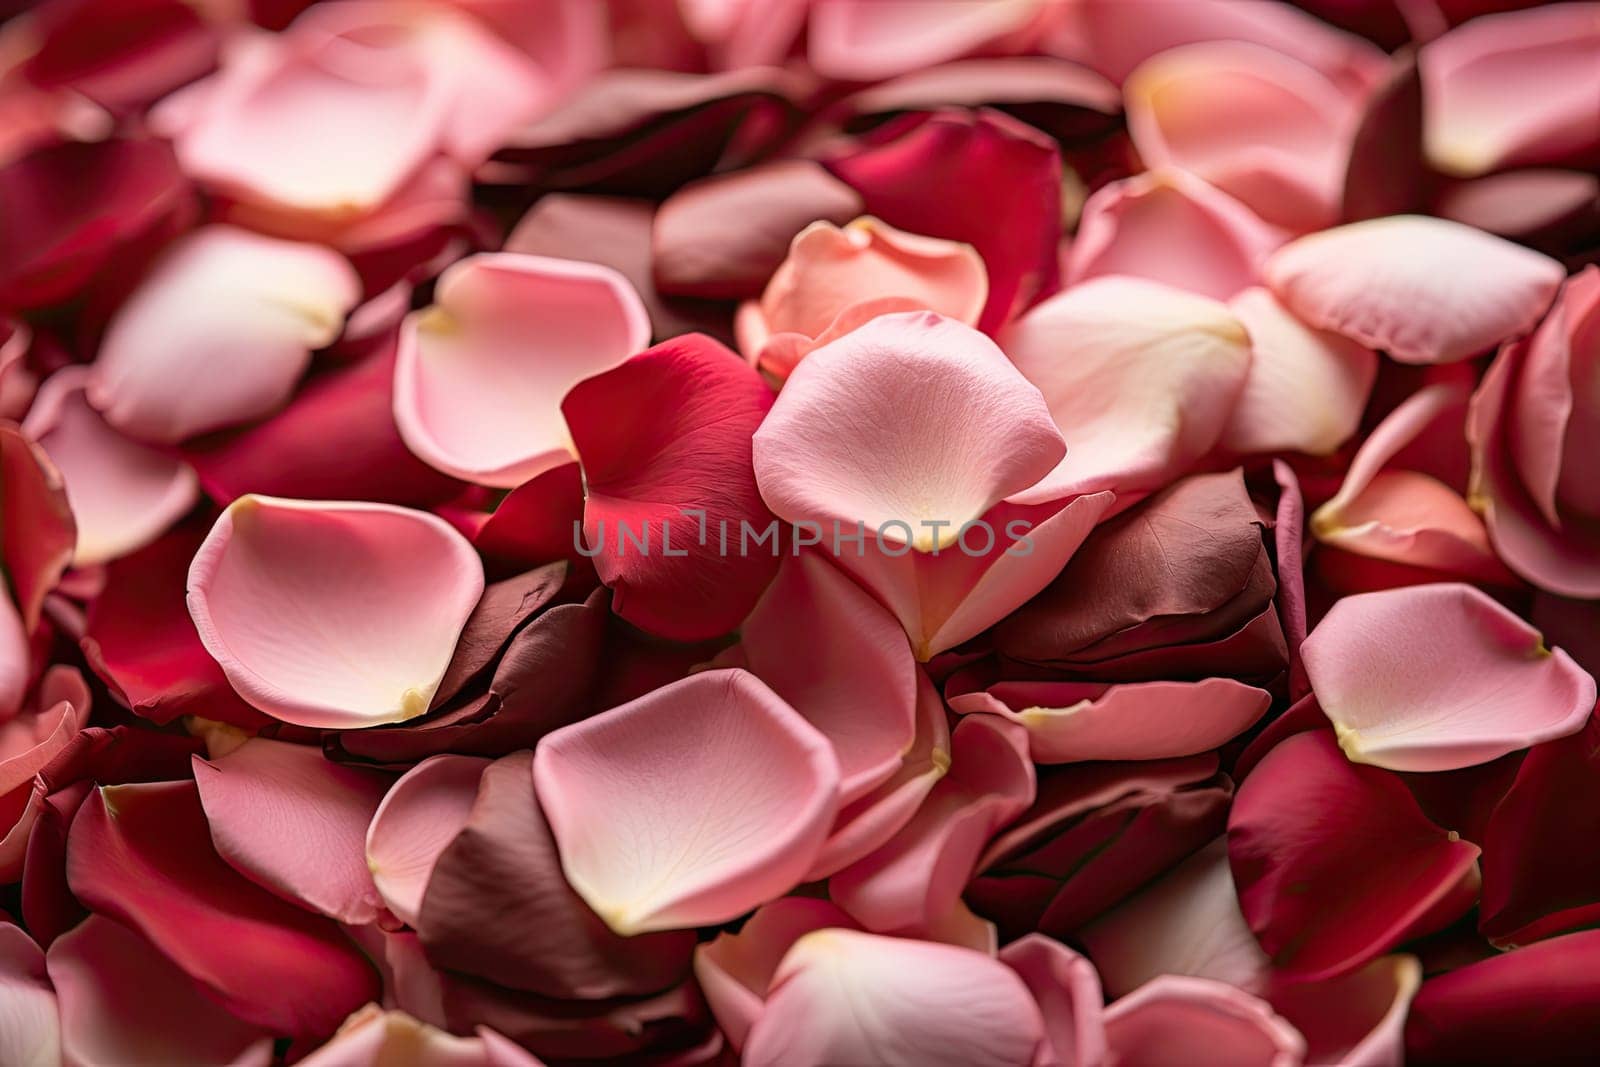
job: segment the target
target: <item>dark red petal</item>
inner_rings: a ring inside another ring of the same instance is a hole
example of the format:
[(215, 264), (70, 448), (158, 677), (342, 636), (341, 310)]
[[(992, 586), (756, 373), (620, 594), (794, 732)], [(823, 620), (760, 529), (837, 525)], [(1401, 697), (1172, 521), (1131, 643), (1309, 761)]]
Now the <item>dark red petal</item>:
[(1263, 759), (1239, 788), (1228, 826), (1230, 860), (1245, 919), (1277, 967), (1300, 980), (1324, 979), (1353, 970), (1425, 927), (1439, 929), (1439, 909), (1465, 911), (1472, 901), (1457, 892), (1473, 878), (1479, 848), (1429, 821), (1397, 775), (1347, 761), (1329, 729), (1290, 736)]
[[(743, 523), (758, 532), (775, 522), (757, 490), (752, 464), (752, 436), (773, 402), (772, 393), (751, 366), (711, 338), (696, 334), (672, 339), (572, 388), (561, 406), (581, 459), (586, 486), (585, 539), (600, 577), (614, 592), (613, 610), (631, 623), (674, 640), (700, 640), (730, 631), (744, 618), (777, 570), (777, 552), (757, 547), (748, 552), (722, 548), (724, 531), (737, 543)], [(649, 550), (642, 549), (632, 538), (648, 538)]]
[(72, 560), (76, 539), (76, 525), (66, 499), (62, 477), (41, 448), (15, 426), (0, 422), (0, 560), (27, 632), (37, 627), (44, 598), (53, 589)]
[(234, 1015), (278, 1033), (311, 1038), (331, 1034), (349, 1013), (380, 994), (377, 973), (334, 922), (302, 910), (250, 882), (222, 861), (214, 851), (195, 784), (189, 781), (101, 787), (89, 795), (72, 826), (67, 853), (68, 880), (75, 894), (93, 910), (108, 915), (140, 932), (189, 975), (206, 986)]

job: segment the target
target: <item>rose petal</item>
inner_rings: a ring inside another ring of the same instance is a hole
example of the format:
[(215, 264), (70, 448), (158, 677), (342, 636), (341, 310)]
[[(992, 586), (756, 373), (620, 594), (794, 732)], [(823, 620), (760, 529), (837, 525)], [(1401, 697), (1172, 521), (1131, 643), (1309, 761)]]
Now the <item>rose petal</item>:
[(999, 959), (1018, 974), (1028, 987), (1044, 1017), (1047, 1039), (1058, 1062), (1064, 1067), (1088, 1067), (1102, 1062), (1106, 1053), (1104, 1029), (1102, 1024), (1103, 998), (1100, 982), (1093, 966), (1087, 959), (1058, 942), (1035, 932), (1009, 944), (999, 952)]
[(56, 372), (42, 386), (22, 429), (36, 440), (60, 471), (78, 530), (73, 562), (77, 567), (106, 562), (134, 551), (154, 540), (193, 505), (199, 493), (195, 472), (183, 461), (126, 438), (109, 426), (88, 402), (84, 393), (92, 371), (87, 367), (73, 365)]
[(1307, 1041), (1307, 1063), (1338, 1064), (1348, 1067), (1398, 1067), (1405, 1062), (1404, 1033), (1409, 1007), (1422, 982), (1422, 967), (1414, 956), (1396, 955), (1381, 958), (1352, 973), (1326, 982), (1275, 985), (1269, 997), (1275, 1009), (1300, 1031)]
[[(810, 867), (836, 815), (840, 768), (828, 741), (756, 679), (742, 671), (711, 671), (668, 685), (640, 699), (546, 736), (535, 753), (534, 779), (571, 885), (611, 928), (624, 935), (727, 921), (791, 888)], [(729, 790), (726, 769), (740, 767), (739, 789)], [(651, 841), (648, 850), (627, 843)]]
[(1241, 41), (1214, 41), (1170, 49), (1141, 64), (1124, 83), (1130, 133), (1142, 158), (1152, 167), (1174, 166), (1186, 169), (1249, 206), (1268, 222), (1300, 233), (1330, 225), (1338, 219), (1347, 162), (1359, 115), (1354, 100), (1313, 68), (1273, 49)]
[(786, 954), (775, 975), (765, 1008), (750, 1031), (743, 1062), (750, 1065), (816, 1065), (864, 1062), (901, 1062), (943, 1067), (996, 1067), (1030, 1062), (1044, 1038), (1042, 1017), (1022, 981), (1005, 965), (980, 953), (954, 946), (883, 937), (839, 928), (805, 934)]
[(349, 728), (402, 720), (425, 713), (449, 662), (456, 639), (483, 590), (482, 566), (464, 538), (435, 516), (382, 504), (301, 502), (252, 495), (239, 498), (224, 511), (194, 559), (189, 576), (189, 607), (202, 640), (241, 696), (266, 713), (296, 725)]
[(1288, 736), (1261, 760), (1240, 787), (1228, 822), (1230, 863), (1245, 918), (1276, 966), (1301, 981), (1332, 977), (1361, 966), (1409, 936), (1439, 928), (1470, 906), (1479, 849), (1428, 820), (1399, 778), (1380, 770), (1347, 761), (1329, 731), (1316, 731)]
[(0, 555), (25, 633), (38, 626), (43, 602), (72, 561), (75, 538), (75, 524), (61, 475), (41, 446), (11, 425), (0, 424)]
[(1290, 1067), (1303, 1061), (1305, 1039), (1267, 1003), (1229, 985), (1207, 979), (1169, 975), (1154, 980), (1110, 1005), (1105, 1016), (1105, 1031), (1112, 1062), (1157, 1067)]
[(1002, 682), (982, 692), (951, 697), (949, 706), (958, 713), (994, 713), (1023, 726), (1028, 732), (1031, 758), (1038, 763), (1050, 764), (1089, 760), (1160, 759), (1191, 755), (1215, 748), (1250, 728), (1266, 711), (1272, 700), (1266, 691), (1226, 678), (1208, 678), (1194, 683), (1156, 682), (1106, 686), (1097, 684)]
[(897, 771), (916, 734), (917, 668), (903, 630), (888, 612), (820, 554), (809, 552), (783, 562), (777, 577), (741, 628), (742, 664), (825, 735), (834, 746), (842, 770), (840, 805), (848, 804), (876, 788)]
[(0, 924), (0, 1024), (0, 1060), (21, 1067), (54, 1067), (61, 1062), (61, 1029), (57, 1013), (57, 996), (46, 972), (44, 955), (21, 928), (11, 923)]
[(876, 81), (961, 57), (1027, 27), (1047, 5), (1038, 0), (1003, 0), (998, 4), (981, 0), (904, 0), (888, 4), (865, 0), (820, 0), (812, 5), (807, 36), (807, 60), (823, 76), (846, 81)]
[(1425, 90), (1427, 149), (1431, 161), (1443, 171), (1464, 177), (1520, 165), (1594, 161), (1600, 151), (1600, 117), (1592, 103), (1600, 93), (1600, 72), (1591, 60), (1600, 45), (1600, 12), (1590, 4), (1497, 14), (1455, 29), (1422, 47), (1418, 60)]
[(391, 782), (387, 774), (330, 763), (318, 749), (254, 737), (217, 760), (194, 760), (195, 779), (217, 852), (238, 871), (286, 899), (353, 926), (377, 920), (383, 905), (366, 863), (365, 844), (367, 830)]
[(65, 1061), (84, 1067), (115, 1067), (131, 1063), (223, 1063), (239, 1067), (266, 1067), (272, 1060), (272, 1035), (219, 1009), (200, 984), (166, 958), (153, 944), (132, 930), (97, 914), (53, 942), (46, 961), (60, 1001)]
[(309, 1067), (367, 1067), (399, 1061), (448, 1067), (542, 1067), (542, 1062), (512, 1042), (483, 1027), (475, 1037), (456, 1036), (429, 1025), (401, 1011), (384, 1011), (372, 1003), (348, 1018), (330, 1042), (298, 1062)]
[[(360, 281), (346, 260), (326, 248), (274, 239), (221, 225), (195, 231), (170, 248), (111, 320), (88, 382), (87, 396), (113, 427), (137, 439), (166, 444), (269, 414), (284, 405), (308, 365), (311, 351), (333, 341), (360, 295)], [(193, 385), (203, 377), (212, 383), (202, 390)]]
[(1104, 185), (1084, 203), (1077, 234), (1066, 257), (1064, 273), (1067, 286), (1108, 275), (1127, 275), (1169, 285), (1223, 301), (1260, 282), (1263, 261), (1284, 239), (1284, 234), (1228, 195), (1184, 171), (1158, 168)]
[(561, 400), (577, 382), (612, 368), (648, 344), (651, 329), (645, 307), (623, 277), (596, 264), (503, 253), (472, 256), (453, 265), (439, 278), (435, 305), (406, 319), (396, 363), (395, 420), (409, 447), (432, 466), (465, 480), (507, 489), (564, 462), (571, 456), (567, 427), (561, 416)]
[(89, 907), (134, 929), (218, 999), (236, 1017), (276, 1033), (316, 1038), (331, 1032), (345, 1015), (378, 994), (377, 974), (333, 922), (284, 901), (235, 873), (214, 853), (196, 788), (190, 781), (107, 786), (92, 790), (73, 823), (67, 851), (67, 874), (72, 892)]
[(1221, 303), (1152, 282), (1130, 278), (1104, 278), (1076, 286), (1038, 305), (1003, 335), (1002, 344), (1020, 371), (1042, 391), (1055, 423), (1068, 443), (1066, 456), (1047, 476), (1018, 498), (1028, 502), (1110, 488), (1120, 496), (1155, 490), (1174, 480), (1218, 442), (1246, 379), (1251, 359), (1246, 328)]
[(1436, 772), (1483, 763), (1511, 751), (1576, 732), (1587, 719), (1596, 702), (1595, 680), (1561, 651), (1546, 650), (1539, 633), (1477, 589), (1461, 584), (1434, 584), (1346, 597), (1336, 603), (1302, 645), (1302, 657), (1313, 689), (1349, 759), (1395, 770)]
[(1337, 332), (1369, 348), (1380, 349), (1404, 364), (1457, 363), (1532, 328), (1549, 306), (1564, 276), (1561, 265), (1551, 258), (1448, 220), (1406, 215), (1353, 223), (1298, 239), (1278, 250), (1265, 265), (1266, 282), (1288, 310), (1312, 328)]
[[(755, 465), (763, 497), (780, 518), (856, 528), (859, 522), (923, 553), (953, 545), (963, 524), (981, 518), (995, 503), (1034, 484), (1061, 458), (1063, 446), (1038, 391), (1021, 378), (991, 341), (970, 328), (932, 313), (886, 315), (810, 354), (791, 377), (754, 439)], [(911, 527), (909, 535), (890, 534), (894, 523)]]
[(1356, 432), (1378, 371), (1377, 354), (1333, 333), (1309, 329), (1285, 309), (1269, 291), (1255, 286), (1236, 295), (1228, 305), (1250, 335), (1251, 359), (1244, 386), (1221, 439), (1222, 446), (1236, 453), (1269, 453), (1298, 452), (1314, 455), (1330, 455)]
[(365, 836), (366, 865), (379, 895), (392, 912), (409, 925), (416, 926), (434, 865), (468, 821), (488, 759), (441, 754), (422, 761), (395, 782), (378, 805)]
[(786, 897), (760, 907), (736, 933), (722, 932), (715, 940), (701, 944), (695, 953), (695, 975), (724, 1033), (735, 1051), (743, 1047), (754, 1022), (759, 1018), (776, 971), (793, 944), (808, 933), (827, 928), (854, 929), (854, 924), (848, 915), (828, 901), (804, 897)]

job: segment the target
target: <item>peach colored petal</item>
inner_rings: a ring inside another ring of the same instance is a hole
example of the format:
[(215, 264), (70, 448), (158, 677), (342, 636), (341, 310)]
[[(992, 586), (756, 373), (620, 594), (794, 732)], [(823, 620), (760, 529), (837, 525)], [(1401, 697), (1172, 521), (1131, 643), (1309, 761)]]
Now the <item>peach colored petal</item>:
[(481, 565), (469, 542), (442, 520), (428, 514), (383, 504), (295, 501), (247, 494), (224, 510), (194, 558), (188, 577), (188, 604), (202, 641), (240, 695), (265, 713), (300, 726), (351, 728), (405, 720), (426, 712), (453, 653), (455, 641), (485, 587)]
[(173, 246), (112, 318), (88, 382), (88, 397), (112, 426), (136, 439), (171, 444), (195, 435), (259, 418), (283, 407), (309, 363), (311, 351), (333, 342), (360, 296), (360, 281), (347, 261), (327, 248), (273, 239), (226, 226), (211, 226), (192, 233)]
[(609, 926), (623, 935), (724, 922), (792, 888), (810, 867), (836, 815), (840, 771), (830, 742), (752, 675), (739, 669), (702, 672), (658, 689), (635, 701), (547, 735), (536, 750), (533, 776), (571, 885)]
[(795, 943), (778, 967), (765, 1008), (750, 1031), (743, 1062), (751, 1067), (814, 1067), (850, 1063), (913, 1063), (926, 1067), (1010, 1067), (1031, 1062), (1044, 1039), (1044, 1022), (1025, 984), (1005, 964), (979, 952), (953, 946), (881, 936), (843, 929), (810, 932)]
[(385, 1065), (415, 1064), (419, 1067), (542, 1067), (542, 1061), (493, 1031), (480, 1027), (475, 1037), (458, 1036), (429, 1025), (400, 1010), (384, 1010), (371, 1003), (349, 1017), (328, 1043), (298, 1062), (306, 1067), (379, 1067)]
[(1302, 233), (1338, 221), (1347, 164), (1359, 117), (1357, 101), (1312, 67), (1265, 46), (1227, 40), (1188, 45), (1163, 52), (1140, 65), (1123, 84), (1130, 133), (1147, 165), (1185, 168), (1249, 206), (1266, 221)]
[(1400, 362), (1418, 364), (1449, 363), (1464, 360), (1532, 328), (1548, 308), (1565, 275), (1560, 263), (1549, 257), (1460, 224), (1425, 216), (1403, 215), (1353, 223), (1303, 237), (1277, 250), (1265, 266), (1266, 282), (1287, 309), (1312, 328), (1337, 332), (1369, 348), (1382, 350)]
[(1051, 473), (1016, 499), (1030, 503), (1062, 495), (1112, 489), (1120, 496), (1147, 493), (1174, 481), (1216, 444), (1246, 380), (1251, 360), (1248, 333), (1227, 307), (1211, 299), (1138, 278), (1107, 277), (1077, 285), (1035, 307), (1000, 338), (1018, 369), (1041, 390), (1068, 448), (1066, 456)]
[(501, 488), (513, 487), (572, 458), (571, 444), (559, 405), (571, 385), (613, 367), (649, 345), (649, 318), (636, 292), (619, 273), (596, 264), (509, 253), (474, 255), (451, 266), (440, 278), (433, 307), (409, 315), (402, 332), (395, 373), (395, 421), (409, 448), (430, 465), (465, 480)]
[(127, 554), (151, 542), (192, 507), (200, 492), (195, 471), (180, 459), (126, 438), (106, 423), (84, 395), (93, 371), (87, 367), (74, 364), (56, 372), (43, 384), (22, 429), (37, 440), (61, 474), (78, 531), (73, 563), (82, 566), (105, 562)]
[(781, 519), (855, 529), (858, 522), (922, 553), (953, 545), (963, 524), (978, 519), (997, 502), (1032, 485), (1060, 459), (1064, 448), (1041, 397), (988, 338), (969, 327), (930, 312), (885, 315), (805, 357), (754, 437), (755, 470), (764, 500)]
[(1539, 633), (1477, 589), (1462, 584), (1442, 583), (1350, 596), (1337, 602), (1302, 645), (1302, 658), (1316, 698), (1337, 732), (1340, 746), (1351, 760), (1402, 771), (1441, 771), (1480, 764), (1510, 752), (1578, 731), (1596, 705), (1596, 682), (1561, 650), (1547, 650)]
[(389, 790), (376, 809), (365, 836), (365, 862), (377, 890), (391, 911), (407, 924), (415, 926), (431, 873), (440, 855), (467, 823), (484, 769), (492, 761), (482, 758), (441, 754), (424, 760), (401, 777)]
[(1378, 370), (1377, 354), (1335, 333), (1310, 329), (1288, 312), (1268, 290), (1254, 286), (1233, 297), (1228, 306), (1250, 334), (1252, 356), (1246, 380), (1222, 438), (1223, 447), (1240, 454), (1298, 452), (1313, 455), (1330, 455), (1356, 432)]

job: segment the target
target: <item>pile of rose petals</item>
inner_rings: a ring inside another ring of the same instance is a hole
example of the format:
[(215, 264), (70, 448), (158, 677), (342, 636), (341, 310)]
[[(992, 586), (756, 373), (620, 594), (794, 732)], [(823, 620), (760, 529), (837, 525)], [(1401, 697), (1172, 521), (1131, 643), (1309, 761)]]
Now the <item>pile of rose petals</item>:
[(1266, 1067), (1594, 1063), (1600, 1049), (1600, 201), (1600, 3), (1447, 0), (0, 0), (0, 1067), (706, 1065), (770, 1067)]

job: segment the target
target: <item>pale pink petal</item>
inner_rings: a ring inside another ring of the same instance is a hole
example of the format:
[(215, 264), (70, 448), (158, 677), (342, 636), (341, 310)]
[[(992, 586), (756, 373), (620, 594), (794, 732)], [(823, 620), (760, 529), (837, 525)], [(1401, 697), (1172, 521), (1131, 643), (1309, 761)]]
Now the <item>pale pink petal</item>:
[(533, 778), (558, 846), (567, 880), (602, 919), (623, 935), (724, 922), (792, 888), (812, 864), (836, 815), (840, 769), (829, 741), (754, 677), (740, 669), (702, 672), (545, 737), (536, 750)]
[(1551, 303), (1565, 275), (1561, 264), (1549, 257), (1463, 225), (1442, 219), (1405, 215), (1353, 223), (1303, 237), (1279, 249), (1265, 265), (1266, 282), (1289, 311), (1313, 328), (1336, 332), (1370, 348), (1383, 350), (1400, 362), (1418, 364), (1448, 363), (1464, 360), (1532, 328)]
[(1292, 315), (1265, 288), (1253, 287), (1233, 297), (1228, 306), (1250, 334), (1252, 357), (1245, 384), (1222, 437), (1222, 447), (1239, 454), (1297, 452), (1318, 456), (1331, 454), (1356, 432), (1378, 370), (1377, 354), (1337, 334), (1309, 328)]
[(1042, 0), (813, 0), (807, 36), (807, 57), (811, 65), (826, 77), (849, 81), (876, 81), (959, 58), (1009, 34), (1025, 29), (1049, 4)]
[(695, 975), (723, 1033), (736, 1051), (742, 1048), (752, 1025), (761, 1013), (775, 972), (792, 945), (804, 935), (825, 928), (853, 929), (855, 925), (848, 915), (826, 900), (803, 897), (786, 897), (759, 908), (736, 933), (725, 932), (697, 949), (694, 963)]
[(57, 997), (46, 972), (44, 955), (28, 935), (12, 923), (0, 923), (0, 1062), (19, 1067), (57, 1067), (61, 1062), (61, 1029), (57, 1012)]
[(375, 921), (384, 907), (366, 862), (365, 843), (368, 828), (391, 781), (389, 776), (373, 770), (331, 763), (318, 748), (253, 737), (215, 760), (194, 759), (195, 778), (218, 853), (237, 870), (285, 898), (354, 926)]
[(1043, 393), (1055, 423), (1068, 444), (1066, 456), (1051, 473), (1017, 499), (1033, 503), (1059, 495), (1113, 489), (1119, 496), (1152, 492), (1178, 478), (1217, 443), (1246, 379), (1251, 359), (1246, 327), (1224, 305), (1210, 299), (1139, 278), (1108, 277), (1075, 286), (1037, 306), (1011, 327), (1000, 340), (1017, 367)]
[(1265, 258), (1284, 241), (1286, 234), (1265, 222), (1242, 203), (1184, 171), (1156, 169), (1104, 185), (1085, 202), (1078, 230), (1067, 256), (1063, 277), (1067, 286), (1106, 275), (1127, 275), (1163, 283), (1224, 301), (1260, 281)]
[(77, 669), (63, 664), (50, 667), (39, 684), (34, 703), (38, 710), (28, 710), (0, 723), (0, 830), (0, 884), (16, 881), (21, 877), (32, 825), (43, 808), (47, 789), (37, 775), (73, 742), (88, 722), (91, 708), (91, 693)]
[(1593, 161), (1600, 152), (1600, 64), (1594, 60), (1600, 49), (1600, 4), (1580, 3), (1476, 18), (1429, 43), (1420, 51), (1418, 62), (1424, 89), (1426, 148), (1432, 163), (1448, 173), (1467, 177), (1519, 165)]
[(1124, 84), (1129, 130), (1142, 159), (1150, 166), (1179, 166), (1247, 204), (1267, 222), (1298, 232), (1324, 227), (1338, 220), (1350, 150), (1360, 115), (1358, 101), (1310, 66), (1270, 48), (1241, 41), (1214, 41), (1184, 46), (1158, 54), (1135, 70)]
[(302, 1067), (382, 1067), (388, 1065), (414, 1064), (418, 1067), (541, 1067), (541, 1061), (493, 1031), (480, 1028), (477, 1036), (467, 1037), (450, 1034), (398, 1010), (386, 1011), (371, 1003), (349, 1017), (328, 1043), (298, 1062)]
[(1351, 760), (1401, 771), (1438, 771), (1470, 766), (1580, 730), (1596, 703), (1596, 682), (1563, 652), (1546, 648), (1539, 633), (1477, 589), (1452, 582), (1349, 596), (1338, 601), (1302, 645), (1302, 657), (1317, 701), (1334, 725), (1341, 746)]
[(788, 256), (773, 275), (760, 300), (744, 306), (735, 322), (741, 348), (748, 357), (785, 376), (809, 349), (842, 336), (876, 314), (905, 310), (929, 310), (975, 326), (988, 299), (988, 282), (983, 261), (970, 245), (900, 231), (870, 217), (861, 217), (841, 228), (823, 220), (810, 224), (792, 240)]
[(1264, 715), (1272, 699), (1266, 691), (1226, 678), (1209, 678), (1194, 682), (1154, 682), (1113, 685), (1067, 682), (1000, 682), (985, 691), (954, 696), (949, 703), (955, 712), (998, 714), (1023, 726), (1028, 732), (1031, 758), (1037, 763), (1052, 764), (1091, 760), (1133, 760), (1174, 758), (1211, 750), (1244, 732)]
[(193, 1063), (228, 1064), (237, 1067), (264, 1067), (272, 1062), (272, 1034), (230, 1016), (207, 996), (200, 985), (139, 934), (104, 916), (94, 915), (53, 942), (48, 953), (48, 969), (60, 1002), (63, 1059), (74, 1067), (122, 1067), (129, 1064)]
[(1323, 982), (1276, 984), (1269, 995), (1275, 1009), (1300, 1031), (1307, 1041), (1307, 1062), (1313, 1065), (1336, 1064), (1340, 1067), (1400, 1067), (1405, 1061), (1405, 1026), (1411, 1001), (1423, 982), (1422, 966), (1414, 955), (1390, 955), (1375, 960), (1358, 970)]
[(925, 672), (917, 671), (916, 732), (912, 747), (902, 758), (896, 771), (874, 790), (850, 803), (842, 804), (831, 833), (804, 880), (809, 881), (825, 878), (881, 847), (910, 821), (929, 793), (949, 769), (951, 757), (951, 738), (944, 702)]
[(953, 545), (963, 524), (978, 519), (997, 502), (1032, 485), (1061, 458), (1064, 447), (1037, 389), (1022, 378), (993, 342), (976, 330), (936, 314), (923, 312), (886, 315), (809, 354), (794, 372), (754, 438), (755, 473), (764, 500), (779, 517), (792, 522), (808, 521), (855, 531), (858, 522), (922, 553)]
[(1241, 912), (1229, 864), (1225, 838), (1220, 838), (1077, 933), (1108, 991), (1113, 996), (1123, 996), (1162, 974), (1185, 975), (1222, 981), (1251, 993), (1264, 993), (1270, 980), (1270, 961), (1255, 939)]
[(341, 223), (371, 211), (393, 196), (434, 151), (450, 100), (414, 55), (321, 34), (280, 35), (252, 34), (231, 41), (218, 74), (171, 97), (152, 116), (156, 129), (172, 134), (182, 169), (200, 182), (231, 197), (284, 212)]
[(642, 301), (623, 276), (602, 265), (511, 253), (473, 255), (451, 266), (439, 279), (433, 306), (407, 317), (397, 356), (394, 399), (396, 424), (410, 449), (431, 465), (461, 479), (509, 489), (572, 458), (571, 443), (559, 405), (569, 389), (579, 381), (614, 367), (649, 344), (651, 326)]
[(1265, 1002), (1237, 988), (1208, 979), (1168, 975), (1160, 977), (1113, 1003), (1106, 1012), (1105, 1023), (1110, 1064), (1122, 1067), (1297, 1067), (1303, 1060), (1306, 1045), (1303, 1037)]
[(915, 737), (918, 669), (905, 635), (894, 616), (819, 553), (808, 552), (784, 561), (776, 578), (740, 629), (744, 665), (826, 736), (833, 745), (842, 771), (840, 805), (848, 804), (875, 789), (898, 770)]
[(88, 397), (114, 427), (133, 437), (157, 443), (174, 443), (195, 435), (259, 418), (282, 408), (310, 362), (310, 352), (333, 341), (360, 296), (360, 281), (347, 260), (323, 247), (273, 239), (226, 226), (210, 226), (188, 235), (167, 252), (112, 319), (89, 380)]
[(878, 931), (925, 931), (942, 920), (956, 906), (985, 846), (997, 831), (1019, 815), (1032, 802), (1035, 792), (1034, 768), (1028, 758), (1025, 732), (991, 715), (964, 718), (953, 733), (950, 769), (909, 822), (883, 847), (833, 876), (829, 883), (830, 897), (866, 928)]
[(242, 697), (267, 714), (297, 725), (330, 728), (362, 727), (407, 719), (425, 713), (454, 652), (455, 642), (484, 588), (481, 564), (468, 542), (443, 520), (429, 514), (383, 504), (295, 501), (247, 494), (224, 510), (195, 556), (188, 577), (188, 605), (203, 643)]
[(365, 837), (365, 861), (377, 890), (391, 911), (409, 925), (415, 926), (428, 882), (439, 856), (467, 823), (488, 759), (442, 754), (423, 761), (395, 782), (378, 806)]
[(92, 371), (87, 366), (71, 365), (56, 372), (42, 385), (22, 429), (40, 444), (60, 472), (77, 526), (77, 541), (73, 561), (78, 567), (106, 562), (149, 544), (192, 507), (200, 492), (195, 471), (180, 459), (126, 438), (108, 425), (84, 395)]
[[(955, 546), (936, 552), (919, 552), (868, 532), (863, 546), (857, 549), (843, 540), (854, 532), (848, 527), (840, 529), (840, 547), (834, 554), (839, 563), (895, 613), (912, 642), (917, 659), (924, 661), (981, 633), (1028, 601), (1050, 583), (1115, 501), (1112, 492), (1062, 496), (1039, 504), (1001, 503), (986, 512), (969, 527), (959, 527)], [(828, 529), (819, 543), (832, 544), (833, 530)]]
[(778, 968), (764, 1010), (751, 1029), (743, 1060), (747, 1067), (809, 1067), (857, 1063), (917, 1064), (921, 1067), (1013, 1067), (1031, 1062), (1044, 1039), (1044, 1023), (1026, 985), (1006, 965), (982, 953), (949, 945), (879, 936), (841, 928), (808, 933), (793, 945)]
[(999, 959), (1022, 978), (1040, 1008), (1055, 1061), (1063, 1067), (1097, 1067), (1104, 1062), (1106, 1047), (1102, 1020), (1103, 1004), (1102, 987), (1094, 967), (1087, 959), (1058, 942), (1039, 933), (1031, 933), (1009, 944), (999, 952)]

